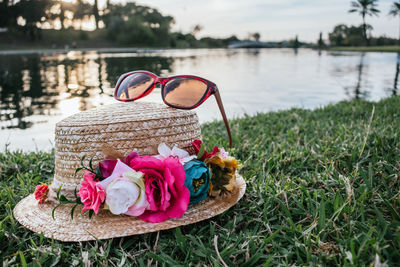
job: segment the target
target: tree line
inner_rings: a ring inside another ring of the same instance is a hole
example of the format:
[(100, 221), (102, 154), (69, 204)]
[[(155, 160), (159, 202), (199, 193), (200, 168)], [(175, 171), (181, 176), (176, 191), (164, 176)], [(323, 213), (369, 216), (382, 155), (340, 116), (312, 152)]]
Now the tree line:
[(208, 37), (199, 39), (195, 37), (202, 29), (201, 25), (197, 25), (193, 26), (192, 31), (187, 33), (177, 32), (173, 32), (171, 28), (175, 22), (173, 17), (168, 15), (163, 15), (158, 9), (138, 4), (134, 2), (127, 2), (123, 4), (112, 3), (108, 0), (104, 8), (100, 8), (97, 0), (92, 4), (84, 0), (76, 0), (69, 2), (58, 0), (3, 0), (0, 3), (0, 28), (6, 28), (10, 34), (19, 33), (26, 34), (32, 42), (42, 38), (42, 31), (46, 29), (75, 30), (79, 30), (83, 32), (82, 37), (87, 35), (82, 31), (84, 23), (93, 22), (95, 27), (103, 38), (121, 45), (151, 46), (172, 47), (226, 47), (230, 42), (239, 40), (234, 36), (227, 38), (212, 38)]
[[(382, 45), (393, 45), (400, 44), (400, 32), (399, 35), (399, 39), (396, 39), (383, 36), (379, 37), (372, 37), (371, 33), (373, 29), (372, 25), (367, 23), (367, 17), (378, 16), (382, 12), (378, 7), (378, 0), (356, 0), (351, 2), (351, 7), (348, 12), (351, 13), (356, 13), (361, 16), (362, 22), (360, 26), (348, 26), (344, 24), (340, 24), (336, 25), (331, 33), (329, 33), (329, 38), (331, 45), (340, 46), (353, 46), (368, 45), (366, 46), (375, 45), (379, 46)], [(400, 18), (400, 2), (393, 2), (390, 9), (386, 15)]]

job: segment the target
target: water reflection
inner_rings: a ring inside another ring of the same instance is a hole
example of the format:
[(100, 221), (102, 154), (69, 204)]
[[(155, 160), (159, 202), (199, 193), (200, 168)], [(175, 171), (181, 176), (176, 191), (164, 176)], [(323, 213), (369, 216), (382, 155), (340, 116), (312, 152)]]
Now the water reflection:
[[(364, 87), (362, 87), (362, 82), (364, 77), (365, 77), (364, 73), (365, 69), (364, 71), (365, 66), (364, 65), (365, 57), (366, 53), (364, 51), (360, 56), (360, 61), (357, 67), (357, 71), (358, 75), (357, 76), (357, 80), (356, 84), (353, 88), (353, 94), (350, 93), (348, 89), (347, 93), (348, 95), (355, 99), (366, 98), (368, 94), (369, 93), (365, 90), (361, 90), (363, 89), (366, 89), (364, 84)], [(349, 89), (349, 87), (346, 88)]]
[[(239, 49), (189, 50), (164, 50), (137, 52), (72, 52), (60, 54), (0, 55), (0, 141), (0, 151), (4, 148), (4, 143), (11, 142), (11, 148), (23, 148), (32, 149), (37, 145), (40, 150), (47, 146), (53, 138), (55, 122), (74, 113), (114, 102), (112, 95), (114, 85), (121, 74), (134, 70), (148, 70), (160, 76), (168, 76), (178, 74), (191, 74), (207, 78), (218, 85), (228, 118), (261, 112), (297, 107), (312, 108), (349, 98), (376, 100), (386, 96), (398, 94), (398, 86), (400, 54), (385, 53), (330, 52), (305, 49)], [(212, 97), (196, 109), (201, 122), (217, 119), (221, 119), (218, 107)], [(152, 101), (161, 102), (160, 90), (156, 88), (144, 101)], [(35, 138), (35, 145), (31, 138)]]
[(96, 53), (79, 53), (75, 52), (65, 55), (56, 55), (2, 56), (0, 63), (0, 121), (1, 129), (25, 129), (33, 126), (33, 122), (28, 119), (34, 115), (56, 115), (60, 113), (59, 101), (78, 98), (78, 110), (86, 110), (94, 107), (98, 104), (92, 100), (105, 94), (107, 98), (112, 95), (112, 88), (118, 78), (122, 73), (138, 69), (145, 69), (159, 74), (164, 70), (171, 71), (172, 58), (158, 57), (104, 57)]
[(397, 59), (395, 75), (393, 87), (392, 91), (392, 95), (397, 95), (398, 88), (397, 87), (399, 74), (400, 68), (400, 53), (397, 53)]
[(25, 129), (32, 126), (32, 122), (26, 121), (25, 118), (34, 115), (50, 115), (49, 110), (56, 108), (58, 92), (44, 86), (45, 75), (47, 72), (47, 67), (45, 63), (41, 61), (39, 56), (31, 57), (11, 57), (0, 61), (0, 111), (0, 119), (2, 122), (6, 121), (11, 122), (5, 126), (2, 124), (1, 128), (14, 128)]

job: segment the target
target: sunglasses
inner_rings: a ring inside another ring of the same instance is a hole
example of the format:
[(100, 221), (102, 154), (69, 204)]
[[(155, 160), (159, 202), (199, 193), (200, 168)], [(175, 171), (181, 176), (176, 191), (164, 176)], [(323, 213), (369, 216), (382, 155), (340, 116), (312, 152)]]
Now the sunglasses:
[(229, 138), (229, 148), (232, 144), (231, 134), (228, 122), (222, 102), (217, 86), (212, 82), (200, 77), (188, 75), (182, 75), (162, 78), (148, 71), (133, 71), (121, 75), (117, 82), (115, 89), (114, 96), (118, 101), (134, 101), (146, 96), (151, 93), (158, 83), (161, 85), (161, 92), (162, 98), (165, 104), (173, 108), (189, 110), (197, 107), (203, 103), (210, 95), (214, 95), (221, 113)]

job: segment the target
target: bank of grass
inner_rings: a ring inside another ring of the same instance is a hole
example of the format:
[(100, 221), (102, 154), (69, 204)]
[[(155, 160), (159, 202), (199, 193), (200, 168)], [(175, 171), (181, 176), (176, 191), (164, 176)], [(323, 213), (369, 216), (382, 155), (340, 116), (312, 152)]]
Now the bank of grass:
[[(0, 241), (1, 261), (3, 265), (83, 265), (87, 264), (116, 266), (132, 264), (143, 266), (154, 265), (221, 265), (223, 260), (228, 266), (239, 265), (247, 266), (258, 265), (270, 266), (283, 265), (366, 265), (384, 263), (392, 266), (400, 264), (400, 193), (399, 189), (400, 159), (400, 97), (392, 97), (376, 103), (360, 101), (344, 102), (314, 110), (292, 109), (233, 120), (231, 124), (235, 148), (231, 153), (241, 161), (243, 167), (240, 171), (247, 181), (247, 193), (236, 206), (215, 218), (195, 224), (161, 232), (142, 235), (95, 242), (64, 243), (44, 238), (25, 229), (13, 218), (12, 210), (18, 201), (33, 191), (36, 184), (49, 181), (53, 174), (53, 155), (41, 152), (35, 153), (6, 152), (0, 155)], [(213, 122), (202, 126), (205, 141), (209, 144), (226, 144), (226, 135), (223, 123)]]
[(329, 47), (328, 50), (333, 51), (351, 51), (370, 52), (400, 52), (400, 46), (361, 46), (355, 47), (357, 46), (351, 47), (352, 46), (347, 47), (343, 46), (339, 46), (337, 47)]

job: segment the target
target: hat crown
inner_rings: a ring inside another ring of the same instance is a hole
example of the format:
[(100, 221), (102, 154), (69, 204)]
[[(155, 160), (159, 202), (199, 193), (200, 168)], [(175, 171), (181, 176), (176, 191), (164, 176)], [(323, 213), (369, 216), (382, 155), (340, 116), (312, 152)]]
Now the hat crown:
[(191, 142), (196, 139), (201, 139), (201, 131), (197, 115), (194, 111), (173, 109), (162, 104), (139, 102), (120, 102), (110, 105), (104, 106), (91, 110), (84, 111), (73, 115), (57, 123), (55, 133), (55, 173), (51, 188), (54, 191), (61, 187), (64, 194), (71, 194), (83, 179), (83, 170), (75, 175), (75, 169), (81, 166), (81, 158), (85, 156), (84, 164), (87, 166), (91, 158), (94, 167), (104, 159), (104, 149), (111, 150), (126, 157), (131, 152), (135, 151), (141, 155), (158, 155), (157, 148), (160, 143), (164, 143), (171, 147), (176, 145), (180, 148), (193, 152)]

